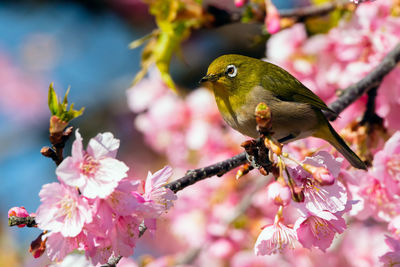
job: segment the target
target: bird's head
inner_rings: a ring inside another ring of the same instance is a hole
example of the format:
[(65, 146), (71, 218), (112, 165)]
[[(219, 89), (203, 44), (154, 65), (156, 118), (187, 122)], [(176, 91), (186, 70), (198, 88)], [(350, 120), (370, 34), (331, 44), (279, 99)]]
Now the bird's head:
[[(230, 54), (221, 56), (216, 59), (210, 64), (208, 68), (207, 75), (203, 77), (199, 82), (206, 87), (212, 89), (216, 92), (222, 92), (230, 94), (235, 94), (238, 90), (246, 88), (251, 88), (251, 83), (253, 83), (257, 76), (254, 76), (254, 64), (257, 60), (245, 56)], [(245, 83), (248, 86), (244, 86)]]

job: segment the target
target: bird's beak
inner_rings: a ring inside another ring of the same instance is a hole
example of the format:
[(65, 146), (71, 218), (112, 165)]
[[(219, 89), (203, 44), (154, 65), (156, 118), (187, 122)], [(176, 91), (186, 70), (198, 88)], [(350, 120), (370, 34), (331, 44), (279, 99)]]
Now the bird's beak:
[(210, 82), (214, 82), (218, 80), (219, 79), (219, 75), (215, 74), (209, 74), (207, 75), (202, 78), (201, 79), (199, 82), (200, 84), (210, 81)]

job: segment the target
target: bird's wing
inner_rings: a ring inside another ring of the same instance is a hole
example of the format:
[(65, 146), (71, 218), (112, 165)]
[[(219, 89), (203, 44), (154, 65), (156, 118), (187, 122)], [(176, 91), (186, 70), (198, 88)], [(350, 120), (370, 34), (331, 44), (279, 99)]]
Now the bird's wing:
[(264, 75), (262, 83), (263, 87), (271, 91), (280, 99), (284, 101), (291, 101), (296, 102), (307, 103), (314, 107), (322, 110), (326, 110), (330, 112), (336, 113), (328, 107), (318, 96), (306, 87), (299, 81), (289, 73), (283, 69), (279, 67), (272, 64), (268, 64), (268, 71), (265, 73), (273, 73), (273, 75)]

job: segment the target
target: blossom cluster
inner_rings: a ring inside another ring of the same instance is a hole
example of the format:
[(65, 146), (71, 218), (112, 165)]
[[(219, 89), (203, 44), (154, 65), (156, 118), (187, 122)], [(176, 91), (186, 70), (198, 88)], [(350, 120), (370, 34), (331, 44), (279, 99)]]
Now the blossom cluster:
[(75, 250), (83, 251), (94, 265), (107, 262), (110, 256), (132, 256), (139, 235), (139, 227), (142, 222), (150, 230), (156, 230), (156, 219), (171, 207), (176, 197), (171, 190), (163, 187), (172, 174), (172, 169), (167, 166), (153, 174), (149, 172), (143, 187), (139, 180), (132, 180), (127, 177), (128, 167), (121, 161), (115, 159), (120, 143), (110, 132), (99, 134), (90, 140), (87, 149), (83, 150), (82, 137), (77, 129), (76, 134), (76, 139), (73, 144), (71, 156), (66, 158), (56, 169), (58, 182), (43, 185), (39, 195), (42, 203), (37, 210), (36, 219), (39, 228), (46, 232), (41, 236), (42, 242), (46, 244), (46, 250), (50, 259), (54, 261), (61, 261), (66, 255)]
[[(329, 248), (336, 233), (342, 233), (346, 227), (343, 217), (344, 213), (351, 209), (352, 202), (348, 198), (346, 189), (342, 182), (337, 179), (339, 175), (342, 159), (334, 157), (325, 151), (321, 151), (312, 157), (307, 157), (301, 164), (294, 167), (295, 168), (288, 167), (288, 178), (293, 179), (296, 184), (301, 190), (302, 198), (302, 202), (292, 202), (293, 207), (298, 211), (299, 215), (296, 220), (293, 227), (284, 224), (282, 212), (284, 206), (286, 206), (290, 203), (291, 195), (286, 193), (290, 189), (286, 186), (279, 190), (269, 190), (269, 195), (273, 194), (274, 203), (281, 206), (276, 216), (273, 224), (265, 226), (258, 238), (255, 247), (255, 251), (257, 255), (262, 255), (271, 254), (289, 247), (294, 248), (297, 240), (304, 248), (316, 247), (324, 251)], [(269, 185), (269, 187), (274, 186), (275, 182)]]

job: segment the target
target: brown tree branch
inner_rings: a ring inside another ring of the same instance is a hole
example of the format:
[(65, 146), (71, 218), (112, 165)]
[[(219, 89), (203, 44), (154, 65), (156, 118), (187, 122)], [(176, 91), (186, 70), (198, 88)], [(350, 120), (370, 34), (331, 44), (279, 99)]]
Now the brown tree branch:
[(366, 106), (366, 110), (360, 122), (360, 125), (371, 124), (376, 124), (383, 125), (383, 119), (376, 114), (376, 102), (375, 104), (377, 94), (377, 90), (379, 86), (375, 86), (367, 92), (368, 98), (368, 100)]
[(186, 187), (204, 179), (214, 176), (214, 175), (221, 176), (231, 170), (247, 162), (246, 154), (247, 153), (243, 152), (233, 157), (228, 159), (206, 167), (198, 169), (188, 171), (185, 176), (170, 183), (164, 187), (171, 189), (175, 193), (185, 188)]
[(46, 146), (42, 148), (40, 152), (43, 156), (51, 158), (56, 164), (57, 166), (62, 162), (64, 158), (63, 155), (63, 151), (66, 143), (69, 138), (72, 134), (73, 130), (73, 126), (67, 128), (63, 131), (62, 132), (50, 133), (49, 139), (52, 145), (52, 147), (48, 147)]

